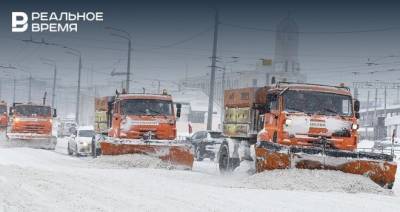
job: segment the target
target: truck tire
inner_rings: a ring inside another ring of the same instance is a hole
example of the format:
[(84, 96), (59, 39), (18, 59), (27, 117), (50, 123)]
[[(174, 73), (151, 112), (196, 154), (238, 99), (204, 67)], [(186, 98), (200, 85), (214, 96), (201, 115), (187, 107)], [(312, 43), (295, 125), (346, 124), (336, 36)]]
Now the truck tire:
[(228, 144), (224, 142), (220, 147), (219, 154), (219, 169), (221, 173), (231, 172), (231, 170), (229, 168), (229, 158), (230, 160), (229, 153), (229, 148)]
[(219, 169), (221, 173), (229, 173), (231, 172), (240, 165), (240, 159), (238, 158), (234, 158), (230, 157), (229, 151), (229, 147), (228, 143), (224, 142), (220, 147), (218, 160), (219, 164)]

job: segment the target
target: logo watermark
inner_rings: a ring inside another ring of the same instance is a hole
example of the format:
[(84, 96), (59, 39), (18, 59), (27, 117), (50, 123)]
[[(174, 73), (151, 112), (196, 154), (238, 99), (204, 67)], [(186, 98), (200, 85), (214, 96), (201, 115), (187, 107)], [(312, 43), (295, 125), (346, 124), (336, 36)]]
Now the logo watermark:
[[(12, 32), (24, 32), (28, 31), (33, 32), (78, 32), (78, 26), (80, 22), (103, 22), (103, 12), (58, 12), (60, 13), (52, 12), (31, 12), (29, 16), (26, 12), (12, 12), (12, 26), (11, 28)], [(29, 21), (29, 17), (31, 18)]]

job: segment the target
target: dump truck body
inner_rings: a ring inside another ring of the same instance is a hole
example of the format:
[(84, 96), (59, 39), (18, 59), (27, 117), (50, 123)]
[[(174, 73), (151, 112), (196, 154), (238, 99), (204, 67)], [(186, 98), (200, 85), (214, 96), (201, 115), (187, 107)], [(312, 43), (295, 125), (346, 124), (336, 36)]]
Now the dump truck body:
[[(258, 172), (280, 168), (329, 169), (368, 176), (379, 185), (389, 188), (393, 186), (397, 166), (390, 155), (356, 152), (358, 137), (357, 131), (358, 127), (357, 121), (359, 105), (358, 101), (353, 99), (348, 88), (341, 86), (332, 86), (291, 83), (279, 83), (275, 86), (260, 88), (253, 88), (247, 91), (253, 94), (246, 94), (245, 89), (226, 91), (225, 96), (225, 106), (227, 111), (232, 110), (238, 111), (247, 110), (246, 115), (236, 112), (236, 122), (232, 121), (232, 117), (225, 117), (224, 132), (232, 139), (227, 141), (222, 154), (228, 155), (227, 159), (220, 161), (220, 168), (225, 169), (234, 168), (244, 158), (249, 158), (250, 150), (240, 151), (240, 146), (249, 147), (254, 144), (255, 154), (253, 158)], [(243, 99), (232, 102), (232, 92)], [(242, 130), (226, 130), (225, 125), (232, 126)], [(234, 152), (244, 152), (242, 156), (238, 154), (234, 155)], [(242, 101), (248, 97), (246, 104)], [(247, 116), (244, 122), (240, 119)], [(254, 138), (254, 131), (258, 132)], [(234, 164), (229, 164), (232, 160)]]
[(100, 142), (102, 154), (107, 155), (134, 154), (145, 154), (157, 157), (174, 165), (191, 169), (193, 162), (193, 154), (189, 146), (185, 143), (176, 140), (176, 118), (171, 96), (169, 95), (147, 94), (120, 94), (115, 97), (107, 97), (96, 99), (96, 131), (108, 135)]
[(11, 109), (11, 121), (10, 128), (7, 133), (7, 144), (10, 146), (17, 146), (39, 148), (50, 149), (54, 149), (56, 144), (56, 137), (52, 135), (53, 114), (55, 115), (51, 107), (43, 105), (37, 105), (28, 103), (30, 104), (15, 104)]

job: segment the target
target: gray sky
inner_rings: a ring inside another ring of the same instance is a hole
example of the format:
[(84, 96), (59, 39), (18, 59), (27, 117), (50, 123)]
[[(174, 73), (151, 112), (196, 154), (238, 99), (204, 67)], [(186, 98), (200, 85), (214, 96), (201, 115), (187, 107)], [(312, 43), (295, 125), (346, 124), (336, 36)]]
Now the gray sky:
[[(309, 2), (281, 4), (257, 1), (237, 3), (222, 1), (215, 4), (174, 2), (169, 4), (153, 2), (149, 3), (109, 1), (111, 3), (81, 3), (77, 2), (57, 3), (38, 1), (34, 4), (23, 1), (14, 3), (5, 3), (0, 10), (0, 65), (12, 64), (31, 72), (37, 80), (38, 89), (34, 94), (37, 99), (42, 95), (40, 91), (49, 90), (52, 68), (42, 63), (40, 58), (49, 58), (57, 61), (60, 80), (59, 84), (66, 87), (76, 86), (77, 74), (77, 58), (65, 52), (62, 48), (25, 43), (19, 40), (24, 39), (44, 40), (69, 46), (81, 50), (83, 57), (83, 85), (103, 84), (111, 80), (110, 90), (122, 80), (122, 76), (112, 77), (108, 74), (113, 70), (123, 73), (126, 69), (127, 42), (110, 34), (104, 27), (109, 26), (121, 28), (131, 33), (133, 40), (133, 80), (148, 79), (150, 83), (155, 84), (149, 79), (175, 80), (183, 77), (187, 66), (188, 76), (203, 75), (209, 72), (212, 40), (213, 6), (219, 6), (221, 13), (221, 21), (218, 56), (228, 61), (231, 56), (240, 57), (239, 62), (232, 66), (233, 70), (253, 69), (259, 58), (273, 58), (275, 35), (273, 31), (277, 23), (290, 12), (298, 24), (301, 32), (299, 54), (301, 71), (306, 73), (310, 82), (336, 84), (342, 82), (350, 83), (354, 78), (352, 72), (365, 72), (397, 68), (400, 63), (400, 57), (386, 57), (390, 56), (400, 56), (400, 23), (399, 4), (387, 2), (374, 3), (362, 2), (347, 3), (338, 1), (328, 4)], [(78, 33), (11, 33), (11, 11), (104, 11), (104, 22), (88, 24), (81, 23)], [(399, 72), (372, 75), (364, 74), (356, 76), (362, 80), (376, 79), (385, 80), (399, 80)], [(2, 71), (2, 97), (11, 102), (11, 83), (8, 79), (13, 75), (6, 76)], [(18, 98), (22, 102), (26, 97), (26, 80), (18, 83)], [(69, 96), (67, 101), (74, 102), (73, 87), (64, 91)], [(366, 66), (367, 58), (375, 59), (378, 66)], [(21, 72), (16, 73), (19, 78), (26, 78), (28, 74)], [(223, 23), (237, 25), (242, 27), (227, 26)], [(47, 81), (48, 85), (40, 87)]]

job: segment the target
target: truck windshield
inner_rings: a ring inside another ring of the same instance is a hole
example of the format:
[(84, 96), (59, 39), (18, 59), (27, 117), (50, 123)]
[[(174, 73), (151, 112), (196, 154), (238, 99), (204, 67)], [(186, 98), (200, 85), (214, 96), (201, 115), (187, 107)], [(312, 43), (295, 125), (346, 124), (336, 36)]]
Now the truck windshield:
[(283, 94), (284, 104), (284, 110), (288, 112), (303, 112), (309, 114), (333, 115), (348, 116), (352, 116), (352, 101), (351, 96), (332, 93), (319, 92), (309, 91), (302, 91), (288, 90)]
[(122, 100), (121, 103), (121, 110), (123, 115), (172, 115), (172, 103), (171, 101), (152, 99), (130, 99), (128, 100)]
[(95, 134), (93, 130), (79, 130), (79, 137), (93, 137)]
[(15, 111), (17, 115), (26, 116), (49, 116), (51, 115), (51, 111), (50, 107), (46, 106), (28, 105), (17, 105), (19, 106), (15, 106)]
[(0, 108), (0, 115), (4, 113), (5, 112), (7, 112), (7, 106), (3, 105), (1, 105)]

